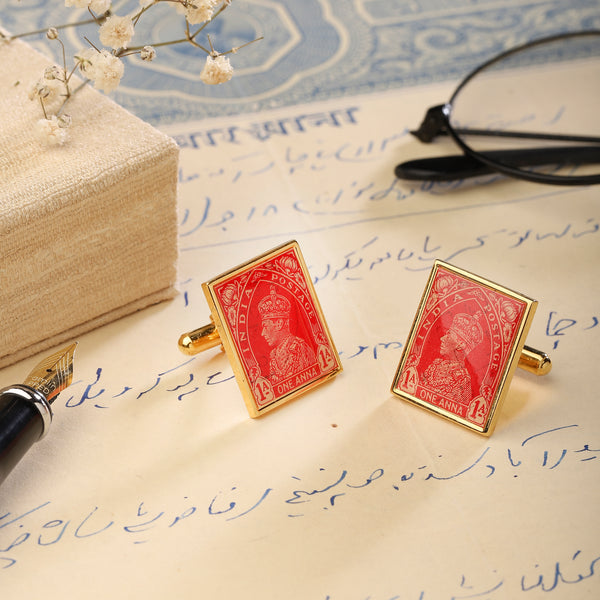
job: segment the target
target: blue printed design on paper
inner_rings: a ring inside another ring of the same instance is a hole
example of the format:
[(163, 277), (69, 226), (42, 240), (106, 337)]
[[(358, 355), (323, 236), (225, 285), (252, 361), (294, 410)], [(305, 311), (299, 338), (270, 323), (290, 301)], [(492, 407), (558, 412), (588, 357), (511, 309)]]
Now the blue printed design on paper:
[[(129, 57), (122, 85), (113, 95), (116, 101), (142, 118), (155, 124), (188, 121), (213, 116), (247, 113), (277, 107), (446, 80), (458, 80), (476, 65), (504, 49), (531, 39), (556, 32), (600, 28), (600, 6), (596, 0), (553, 0), (522, 3), (510, 0), (326, 0), (238, 0), (208, 28), (218, 50), (226, 50), (263, 35), (265, 39), (248, 47), (233, 56), (235, 77), (227, 85), (207, 86), (198, 78), (205, 59), (201, 52), (187, 44), (158, 48), (158, 58), (151, 63), (144, 63), (137, 57)], [(88, 15), (84, 10), (65, 9), (57, 0), (12, 0), (0, 18), (3, 27), (14, 33), (82, 19)], [(152, 8), (153, 13), (139, 22), (135, 40), (145, 43), (182, 37), (183, 17), (166, 3)], [(65, 30), (65, 40), (69, 51), (82, 48), (82, 30)], [(138, 6), (137, 0), (115, 3), (119, 14), (126, 14)], [(32, 43), (46, 52), (59, 50), (39, 38)]]

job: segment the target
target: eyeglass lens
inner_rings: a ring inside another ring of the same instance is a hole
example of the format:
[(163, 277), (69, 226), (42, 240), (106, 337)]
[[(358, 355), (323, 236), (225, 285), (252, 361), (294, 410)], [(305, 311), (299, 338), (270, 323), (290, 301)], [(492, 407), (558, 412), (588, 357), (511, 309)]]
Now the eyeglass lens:
[(597, 106), (600, 96), (600, 34), (559, 38), (523, 48), (490, 63), (461, 85), (451, 99), (450, 124), (455, 133), (468, 148), (491, 159), (500, 166), (566, 177), (600, 175), (600, 111)]

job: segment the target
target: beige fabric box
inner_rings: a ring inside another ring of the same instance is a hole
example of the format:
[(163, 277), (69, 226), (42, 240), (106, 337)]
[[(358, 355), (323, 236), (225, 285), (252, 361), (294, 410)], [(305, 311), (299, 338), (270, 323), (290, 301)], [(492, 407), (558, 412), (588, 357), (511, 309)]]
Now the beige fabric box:
[(35, 122), (42, 117), (40, 104), (29, 100), (30, 86), (39, 79), (50, 61), (17, 39), (9, 44), (0, 43), (0, 208), (0, 368), (56, 344), (69, 341), (88, 330), (175, 295), (177, 247), (176, 197), (178, 152), (175, 142), (134, 116), (91, 87), (83, 88), (66, 110), (71, 116), (70, 141), (61, 146), (43, 146), (34, 135)]

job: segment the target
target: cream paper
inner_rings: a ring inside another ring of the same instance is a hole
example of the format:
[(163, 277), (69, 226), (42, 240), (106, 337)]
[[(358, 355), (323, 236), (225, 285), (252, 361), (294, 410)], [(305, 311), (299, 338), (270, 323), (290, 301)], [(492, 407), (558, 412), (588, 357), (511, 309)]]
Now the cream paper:
[[(169, 128), (181, 147), (179, 210), (179, 297), (79, 337), (73, 385), (56, 400), (53, 429), (16, 468), (0, 489), (0, 587), (3, 599), (28, 597), (269, 599), (374, 600), (593, 598), (600, 594), (598, 530), (600, 425), (595, 373), (599, 331), (599, 209), (597, 189), (552, 187), (491, 176), (466, 184), (399, 183), (392, 172), (399, 160), (456, 151), (448, 140), (426, 148), (406, 133), (421, 120), (426, 107), (447, 99), (451, 87), (432, 86)], [(527, 343), (551, 353), (555, 368), (544, 378), (517, 371), (492, 438), (482, 437), (405, 402), (389, 393), (394, 374), (434, 257), (440, 258), (540, 301)], [(194, 358), (178, 352), (178, 335), (209, 322), (202, 282), (293, 237), (299, 241), (345, 370), (333, 381), (259, 419), (249, 419), (226, 356), (216, 348)], [(0, 371), (3, 384), (21, 381), (38, 356)], [(77, 294), (75, 280), (66, 289)]]

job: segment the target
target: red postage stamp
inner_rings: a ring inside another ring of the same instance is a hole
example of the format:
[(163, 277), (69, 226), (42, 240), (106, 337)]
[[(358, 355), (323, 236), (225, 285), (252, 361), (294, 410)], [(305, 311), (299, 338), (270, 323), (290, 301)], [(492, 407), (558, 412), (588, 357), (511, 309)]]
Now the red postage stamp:
[(257, 416), (327, 380), (343, 370), (297, 242), (290, 242), (204, 284), (205, 290), (220, 336), (227, 351), (251, 416)]
[(524, 296), (440, 261), (436, 260), (400, 362), (391, 392), (481, 433), (490, 434), (500, 402), (504, 396), (520, 355), (537, 303)]

